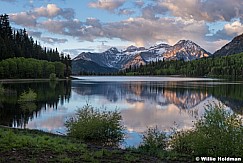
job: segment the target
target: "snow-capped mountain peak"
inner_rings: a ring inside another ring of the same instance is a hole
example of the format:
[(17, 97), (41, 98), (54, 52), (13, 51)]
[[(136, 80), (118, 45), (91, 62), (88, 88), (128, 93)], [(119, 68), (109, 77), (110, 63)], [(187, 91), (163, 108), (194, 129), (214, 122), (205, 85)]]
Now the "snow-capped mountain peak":
[(202, 48), (200, 46), (190, 40), (181, 40), (174, 45), (175, 46), (180, 46), (185, 48), (186, 49), (199, 50)]
[(119, 53), (118, 49), (116, 47), (112, 47), (110, 48), (106, 51), (103, 53), (107, 53), (114, 54)]
[(207, 57), (211, 54), (203, 49), (198, 45), (192, 41), (188, 40), (180, 40), (173, 46), (168, 49), (163, 55), (166, 60), (183, 60), (188, 61), (198, 59), (198, 58)]
[(196, 44), (190, 40), (180, 40), (175, 44)]
[(138, 47), (137, 47), (133, 45), (132, 45), (128, 47), (127, 48), (125, 51), (126, 52), (133, 52), (138, 50)]
[(149, 47), (151, 48), (148, 49), (156, 49), (163, 48), (167, 48), (172, 47), (170, 45), (163, 43), (159, 44)]
[(152, 61), (167, 60), (179, 60), (183, 59), (183, 60), (187, 61), (200, 58), (209, 56), (211, 54), (207, 52), (198, 45), (193, 42), (189, 40), (181, 40), (173, 46), (168, 45), (163, 43), (156, 45), (152, 46), (147, 49), (143, 47), (129, 46), (124, 51), (119, 51), (116, 47), (112, 47), (104, 52), (100, 53), (82, 53), (72, 60), (76, 61), (80, 59), (94, 62), (100, 65), (100, 66), (119, 69), (122, 69), (130, 67), (143, 65)]

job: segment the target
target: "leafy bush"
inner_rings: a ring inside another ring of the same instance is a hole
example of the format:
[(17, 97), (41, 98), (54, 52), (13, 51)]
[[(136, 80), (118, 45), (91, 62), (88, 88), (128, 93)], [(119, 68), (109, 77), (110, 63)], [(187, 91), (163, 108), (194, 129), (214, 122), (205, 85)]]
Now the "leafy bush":
[(242, 119), (237, 116), (236, 114), (232, 114), (226, 111), (223, 107), (219, 105), (213, 106), (214, 105), (209, 105), (203, 118), (202, 117), (199, 121), (195, 123), (195, 129), (193, 130), (177, 132), (173, 137), (171, 141), (171, 146), (174, 151), (181, 153), (188, 154), (196, 156), (210, 156), (214, 157), (221, 156), (228, 156), (243, 157), (243, 130)]
[(157, 155), (161, 152), (165, 150), (167, 141), (167, 137), (166, 137), (165, 133), (158, 130), (157, 126), (154, 128), (148, 128), (148, 130), (143, 134), (142, 138), (143, 140), (141, 144), (138, 148), (139, 150), (147, 153), (151, 155)]
[(37, 94), (31, 89), (30, 88), (28, 92), (24, 91), (20, 96), (18, 100), (18, 104), (20, 105), (21, 110), (23, 110), (25, 112), (31, 112), (35, 110), (36, 110), (37, 106), (36, 106), (35, 102), (37, 98)]
[(121, 141), (123, 140), (124, 134), (123, 132), (124, 128), (120, 123), (122, 118), (120, 114), (117, 110), (113, 111), (101, 111), (97, 109), (95, 109), (91, 106), (89, 105), (85, 105), (85, 106), (77, 111), (77, 115), (76, 117), (72, 117), (66, 121), (65, 126), (67, 127), (69, 136), (77, 138), (82, 140), (86, 142), (90, 142), (96, 144), (106, 146), (118, 146)]
[(37, 97), (37, 94), (31, 89), (30, 88), (28, 92), (24, 91), (20, 96), (18, 102), (28, 102), (35, 101)]
[(51, 73), (49, 77), (50, 80), (53, 81), (57, 80), (56, 74), (55, 73)]
[(25, 112), (32, 112), (36, 110), (37, 108), (37, 104), (36, 106), (35, 102), (19, 102), (21, 110)]

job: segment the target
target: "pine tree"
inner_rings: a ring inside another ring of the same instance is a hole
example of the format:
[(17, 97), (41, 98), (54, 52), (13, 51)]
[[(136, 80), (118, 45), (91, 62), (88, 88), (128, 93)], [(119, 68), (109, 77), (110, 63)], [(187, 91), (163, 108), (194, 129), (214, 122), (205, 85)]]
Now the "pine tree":
[[(38, 43), (38, 42), (33, 40), (33, 38), (28, 36), (26, 29), (15, 30), (13, 31), (10, 25), (9, 18), (7, 14), (3, 14), (5, 15), (0, 15), (0, 61), (2, 61), (9, 58), (20, 57), (29, 58), (33, 58), (41, 60), (45, 60), (54, 62), (58, 61), (59, 63), (60, 61), (66, 65), (65, 71), (65, 75), (70, 75), (71, 73), (71, 59), (69, 55), (65, 58), (63, 54), (60, 55), (57, 49), (47, 49), (46, 47), (42, 48)], [(3, 63), (6, 66), (0, 68), (2, 71), (8, 70), (8, 64)], [(15, 72), (15, 66), (10, 66), (13, 67), (13, 72)], [(46, 74), (47, 70), (45, 70), (47, 69), (43, 70), (44, 74)], [(31, 72), (26, 72), (28, 73), (30, 77), (31, 76)], [(29, 67), (35, 67), (31, 65), (30, 65)], [(4, 76), (4, 74), (0, 74), (2, 76)], [(43, 77), (46, 76), (47, 75), (43, 75)], [(53, 69), (53, 65), (52, 68), (50, 69)], [(60, 71), (59, 74), (61, 74)], [(17, 72), (16, 75), (17, 77)]]

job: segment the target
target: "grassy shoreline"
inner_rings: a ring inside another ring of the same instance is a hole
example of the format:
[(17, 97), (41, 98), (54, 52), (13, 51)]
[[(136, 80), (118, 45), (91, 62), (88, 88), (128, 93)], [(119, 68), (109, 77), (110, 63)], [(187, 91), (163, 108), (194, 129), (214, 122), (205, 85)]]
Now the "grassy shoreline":
[(125, 150), (117, 148), (108, 148), (85, 143), (82, 142), (76, 139), (65, 136), (57, 135), (37, 130), (23, 129), (19, 129), (0, 126), (0, 162), (59, 162), (164, 162), (157, 158), (149, 156), (130, 150)]

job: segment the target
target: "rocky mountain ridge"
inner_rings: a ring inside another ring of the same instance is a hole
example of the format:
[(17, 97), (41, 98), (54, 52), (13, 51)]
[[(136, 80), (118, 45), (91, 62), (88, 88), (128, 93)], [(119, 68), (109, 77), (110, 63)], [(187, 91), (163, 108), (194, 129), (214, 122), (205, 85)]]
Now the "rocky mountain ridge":
[(73, 63), (76, 64), (78, 60), (82, 60), (91, 61), (103, 67), (114, 68), (118, 70), (143, 65), (153, 61), (166, 60), (182, 60), (189, 61), (200, 58), (210, 56), (211, 54), (205, 50), (195, 43), (189, 40), (181, 40), (173, 46), (166, 44), (162, 43), (151, 47), (147, 49), (143, 47), (130, 46), (125, 49), (120, 51), (115, 47), (113, 47), (101, 53), (83, 52), (73, 59)]
[(216, 51), (213, 55), (217, 57), (218, 56), (226, 56), (234, 54), (237, 54), (243, 52), (243, 34), (242, 34), (238, 36), (237, 35), (234, 39), (233, 37), (233, 40), (224, 46), (220, 49)]
[(207, 57), (212, 54), (210, 54), (210, 53), (200, 47), (200, 46), (189, 40), (181, 40), (173, 46), (168, 49), (163, 55), (163, 56), (165, 59), (166, 60), (182, 60), (189, 61), (205, 57)]

